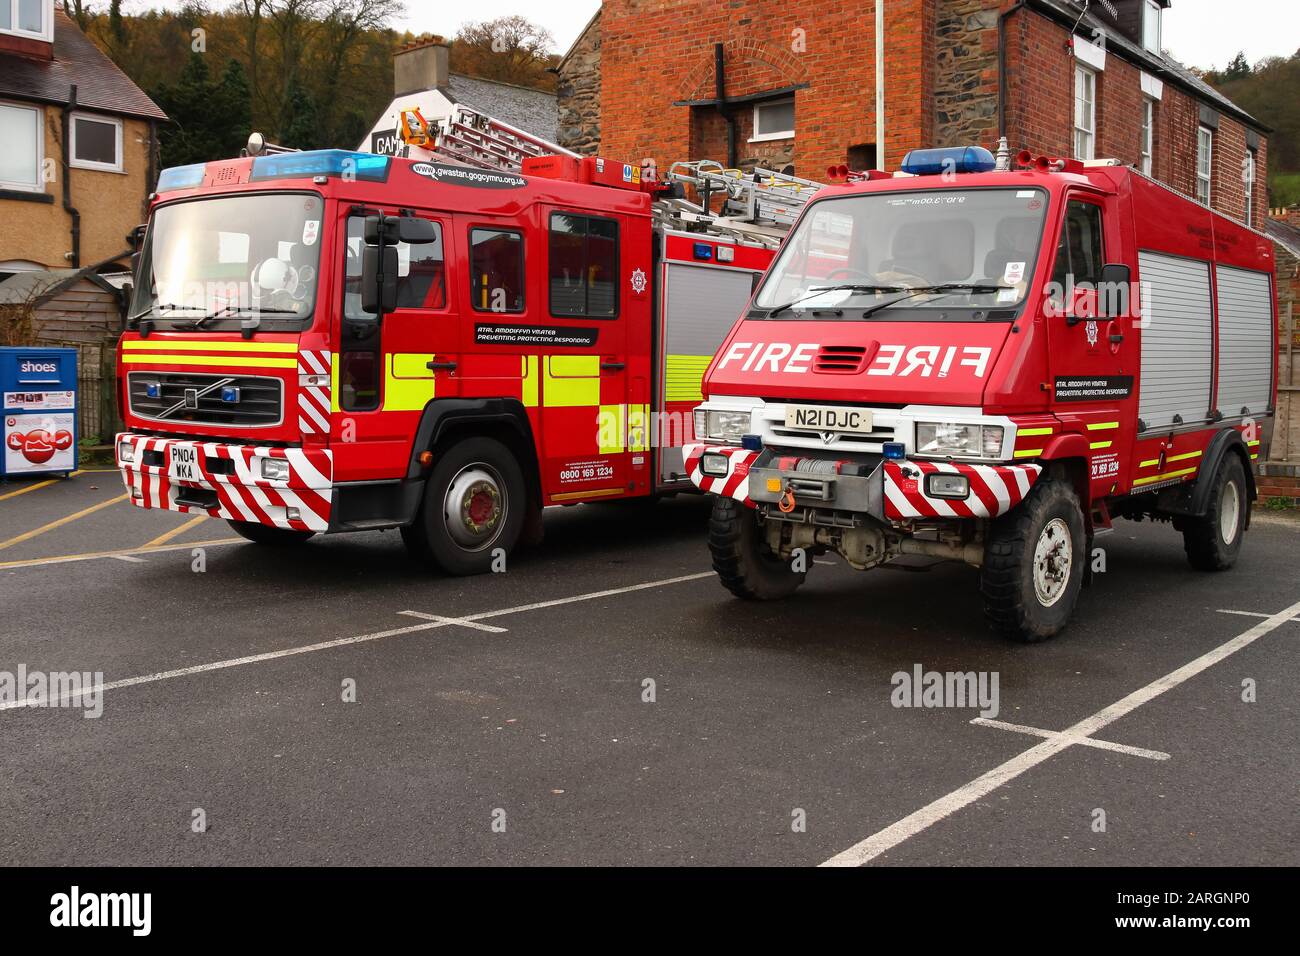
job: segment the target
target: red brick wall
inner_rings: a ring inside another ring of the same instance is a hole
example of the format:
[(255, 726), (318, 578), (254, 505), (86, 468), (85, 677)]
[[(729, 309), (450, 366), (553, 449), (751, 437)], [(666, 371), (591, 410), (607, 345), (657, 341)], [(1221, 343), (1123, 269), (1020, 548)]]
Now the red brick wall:
[[(701, 3), (696, 0), (605, 0), (601, 16), (601, 153), (617, 160), (654, 156), (661, 164), (684, 158), (725, 159), (725, 125), (707, 109), (673, 105), (677, 101), (711, 99), (714, 94), (714, 43), (723, 42), (728, 96), (737, 97), (807, 82), (796, 94), (796, 134), (793, 142), (750, 144), (751, 106), (733, 107), (739, 124), (738, 151), (741, 159), (792, 160), (798, 173), (823, 179), (826, 166), (846, 162), (848, 146), (875, 143), (873, 4), (830, 0), (801, 6), (770, 0), (731, 0), (727, 3)], [(887, 164), (897, 166), (906, 150), (928, 144), (933, 128), (935, 0), (890, 0), (886, 8)], [(807, 49), (794, 49), (799, 29)]]

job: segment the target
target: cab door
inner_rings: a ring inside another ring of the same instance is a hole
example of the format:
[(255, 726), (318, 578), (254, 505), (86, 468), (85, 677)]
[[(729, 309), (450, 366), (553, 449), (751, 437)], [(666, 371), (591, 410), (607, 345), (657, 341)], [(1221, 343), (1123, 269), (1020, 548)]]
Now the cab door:
[[(461, 343), (454, 283), (448, 273), (453, 241), (449, 216), (420, 210), (414, 214), (434, 223), (435, 241), (426, 244), (397, 246), (399, 271), (396, 308), (378, 323), (361, 310), (361, 254), (366, 216), (381, 211), (377, 208), (348, 211), (342, 223), (344, 284), (333, 395), (334, 424), (331, 432), (336, 474), (342, 482), (403, 477), (408, 469), (411, 443), (424, 407), (432, 399), (458, 396), (460, 386), (455, 374)], [(385, 209), (385, 214), (398, 215), (397, 209)]]
[(1070, 424), (1067, 430), (1082, 432), (1088, 442), (1093, 497), (1116, 493), (1122, 475), (1129, 473), (1125, 460), (1131, 453), (1139, 353), (1130, 328), (1134, 305), (1128, 300), (1132, 288), (1112, 289), (1103, 284), (1102, 270), (1105, 263), (1125, 261), (1125, 244), (1117, 210), (1102, 197), (1080, 191), (1067, 193), (1048, 294), (1049, 357), (1055, 413)]
[(542, 482), (549, 501), (564, 502), (623, 495), (629, 491), (631, 452), (641, 446), (644, 423), (635, 429), (638, 410), (629, 411), (629, 388), (627, 308), (620, 283), (623, 221), (618, 216), (580, 213), (557, 208), (542, 208), (546, 283), (535, 321), (543, 326), (538, 359), (540, 377)]

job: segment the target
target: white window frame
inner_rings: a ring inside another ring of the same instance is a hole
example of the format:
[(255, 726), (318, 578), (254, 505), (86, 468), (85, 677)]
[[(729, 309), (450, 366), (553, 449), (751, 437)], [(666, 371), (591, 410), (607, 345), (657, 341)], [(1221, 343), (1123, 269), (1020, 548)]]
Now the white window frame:
[[(1144, 7), (1141, 22), (1142, 44), (1143, 48), (1158, 55), (1161, 53), (1162, 33), (1162, 21), (1163, 7), (1155, 0), (1144, 0)], [(1155, 10), (1155, 35), (1154, 40), (1147, 35), (1147, 15), (1150, 10)]]
[[(76, 112), (71, 115), (69, 154), (71, 166), (79, 169), (119, 173), (124, 172), (124, 124), (122, 119), (99, 114)], [(77, 157), (77, 129), (79, 119), (113, 126), (115, 130), (115, 148), (116, 162), (111, 164), (79, 159)]]
[[(1072, 149), (1077, 160), (1091, 160), (1095, 158), (1096, 146), (1096, 98), (1097, 94), (1096, 71), (1076, 63), (1075, 69), (1072, 123), (1073, 135)], [(1084, 98), (1088, 104), (1087, 126), (1079, 126), (1079, 101)], [(1086, 150), (1080, 150), (1080, 138), (1081, 134), (1087, 137), (1086, 142), (1087, 146)], [(1090, 93), (1086, 98), (1081, 96), (1081, 86)]]
[(1143, 109), (1142, 126), (1140, 132), (1142, 139), (1140, 168), (1142, 173), (1147, 176), (1153, 176), (1155, 117), (1155, 100), (1149, 97), (1143, 97)]
[(1244, 221), (1248, 226), (1253, 225), (1253, 192), (1257, 175), (1256, 154), (1255, 149), (1247, 148), (1244, 161), (1243, 176), (1245, 190)]
[[(1213, 146), (1213, 131), (1208, 127), (1201, 125), (1198, 129), (1196, 168), (1196, 200), (1209, 207), (1212, 196)], [(1205, 168), (1204, 175), (1202, 171), (1202, 164)], [(1202, 186), (1204, 191), (1202, 195)]]
[(9, 4), (11, 12), (11, 27), (7, 28), (0, 27), (0, 34), (37, 39), (53, 43), (54, 0), (42, 0), (42, 28), (40, 32), (35, 32), (19, 29), (17, 25), (19, 21), (19, 6), (20, 0), (0, 0), (0, 5)]
[(796, 100), (792, 97), (780, 99), (756, 102), (753, 107), (753, 129), (754, 135), (750, 137), (749, 142), (762, 142), (794, 138), (796, 132), (792, 129), (760, 134), (758, 133), (759, 125), (759, 114), (762, 109), (768, 107), (786, 105), (794, 106)]
[(44, 172), (44, 159), (45, 117), (43, 108), (24, 103), (0, 100), (0, 106), (28, 111), (36, 115), (36, 182), (33, 184), (0, 180), (0, 189), (36, 193), (45, 193)]

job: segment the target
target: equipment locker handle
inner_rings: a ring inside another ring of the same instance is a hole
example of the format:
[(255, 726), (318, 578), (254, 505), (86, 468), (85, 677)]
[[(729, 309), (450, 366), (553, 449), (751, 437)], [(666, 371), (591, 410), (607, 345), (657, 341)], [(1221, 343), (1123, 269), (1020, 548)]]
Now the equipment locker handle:
[(602, 362), (600, 366), (601, 370), (615, 371), (619, 371), (625, 368), (626, 363), (622, 362)]

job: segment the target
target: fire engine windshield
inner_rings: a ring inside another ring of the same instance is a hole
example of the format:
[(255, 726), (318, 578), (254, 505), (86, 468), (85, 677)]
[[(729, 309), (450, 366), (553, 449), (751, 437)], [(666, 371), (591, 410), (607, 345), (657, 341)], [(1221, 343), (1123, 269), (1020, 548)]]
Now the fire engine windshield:
[(160, 207), (155, 211), (141, 256), (131, 313), (133, 324), (147, 318), (167, 328), (214, 330), (227, 330), (251, 323), (268, 330), (296, 330), (304, 327), (314, 308), (319, 261), (323, 201), (317, 195), (281, 193), (232, 196), (188, 201)]
[(825, 199), (809, 208), (766, 277), (753, 305), (773, 319), (862, 319), (867, 317), (971, 320), (1010, 319), (1024, 300), (1041, 241), (1048, 196), (1040, 189), (931, 189), (911, 192), (880, 192)]

